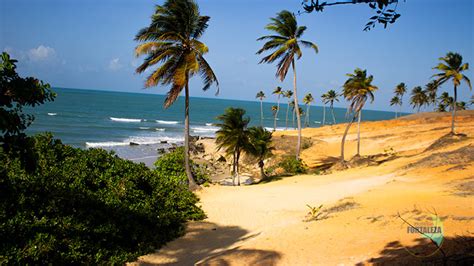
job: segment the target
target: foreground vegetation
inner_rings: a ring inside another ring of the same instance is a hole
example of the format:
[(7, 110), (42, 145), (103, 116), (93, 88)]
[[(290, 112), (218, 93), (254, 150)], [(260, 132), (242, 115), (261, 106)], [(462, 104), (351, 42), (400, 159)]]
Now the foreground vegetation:
[[(0, 210), (0, 264), (123, 264), (151, 251), (182, 234), (185, 221), (204, 218), (204, 212), (195, 205), (199, 199), (187, 189), (188, 183), (183, 165), (184, 151), (179, 150), (156, 163), (156, 170), (151, 170), (144, 165), (121, 159), (112, 153), (99, 149), (82, 150), (65, 145), (48, 134), (29, 137), (23, 132), (35, 118), (22, 112), (23, 105), (34, 106), (54, 99), (54, 93), (49, 89), (49, 85), (31, 77), (23, 78), (16, 74), (16, 61), (9, 58), (8, 54), (3, 53), (0, 62), (1, 91), (0, 116)], [(206, 178), (202, 174), (196, 173), (200, 181)]]

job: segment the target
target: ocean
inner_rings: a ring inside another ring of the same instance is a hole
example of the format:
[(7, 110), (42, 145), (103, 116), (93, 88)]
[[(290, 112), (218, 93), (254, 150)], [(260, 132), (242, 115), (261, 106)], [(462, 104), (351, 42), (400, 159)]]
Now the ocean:
[[(27, 131), (28, 135), (47, 131), (66, 144), (81, 148), (102, 148), (115, 151), (121, 157), (137, 161), (142, 161), (150, 165), (157, 155), (156, 148), (173, 143), (182, 143), (184, 122), (184, 98), (180, 97), (169, 109), (163, 109), (163, 103), (165, 96), (152, 94), (57, 88), (52, 88), (57, 95), (56, 99), (38, 107), (25, 109), (25, 111), (36, 116), (34, 121)], [(256, 101), (231, 100), (215, 98), (204, 98), (190, 97), (190, 135), (213, 137), (218, 128), (212, 125), (217, 122), (216, 117), (221, 114), (229, 107), (237, 107), (245, 109), (251, 120), (250, 125), (260, 125), (260, 103)], [(363, 110), (363, 121), (391, 119), (395, 116), (393, 112)], [(317, 127), (321, 126), (323, 111), (322, 106), (311, 106), (310, 113), (310, 127)], [(263, 102), (264, 116), (263, 126), (273, 130), (273, 119), (271, 107), (277, 103)], [(277, 130), (285, 130), (286, 99), (281, 99), (279, 116), (277, 122)], [(346, 122), (346, 108), (335, 108), (336, 123)], [(328, 108), (326, 108), (326, 122), (333, 122)], [(292, 127), (292, 118), (290, 110), (288, 127)], [(131, 146), (131, 142), (138, 144)]]

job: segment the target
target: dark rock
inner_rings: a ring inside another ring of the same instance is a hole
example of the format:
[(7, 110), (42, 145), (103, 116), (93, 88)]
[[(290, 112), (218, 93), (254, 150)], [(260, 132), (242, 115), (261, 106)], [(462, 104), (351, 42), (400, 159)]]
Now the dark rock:
[(160, 141), (160, 144), (167, 144), (169, 142), (167, 141)]
[(163, 154), (167, 151), (163, 148), (158, 148), (157, 150), (158, 154)]
[(139, 144), (134, 142), (130, 142), (129, 145), (132, 146), (138, 146)]

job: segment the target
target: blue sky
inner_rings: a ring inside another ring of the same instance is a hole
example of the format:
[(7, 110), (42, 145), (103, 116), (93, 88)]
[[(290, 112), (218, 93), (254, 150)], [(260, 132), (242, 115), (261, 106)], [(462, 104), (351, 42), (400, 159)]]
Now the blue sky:
[[(410, 88), (428, 83), (438, 58), (450, 50), (462, 54), (465, 62), (471, 62), (471, 70), (466, 74), (474, 81), (473, 0), (409, 0), (400, 2), (398, 10), (402, 15), (398, 21), (385, 30), (379, 26), (367, 33), (361, 30), (373, 12), (367, 5), (350, 5), (328, 8), (323, 13), (298, 15), (299, 24), (309, 27), (303, 38), (314, 42), (320, 47), (319, 55), (309, 50), (303, 51), (303, 58), (297, 62), (298, 84), (301, 98), (306, 92), (312, 92), (315, 97), (330, 89), (339, 90), (346, 78), (345, 74), (351, 72), (357, 67), (367, 69), (369, 73), (374, 75), (374, 84), (379, 87), (375, 102), (366, 108), (381, 110), (392, 110), (388, 103), (393, 94), (393, 88), (400, 82), (405, 82)], [(163, 1), (127, 0), (41, 0), (0, 0), (0, 49), (9, 52), (20, 61), (19, 72), (23, 75), (34, 75), (56, 87), (65, 87), (165, 94), (167, 88), (159, 87), (143, 90), (143, 77), (134, 73), (134, 68), (141, 62), (132, 53), (137, 44), (133, 39), (138, 30), (148, 24), (155, 5)], [(255, 41), (258, 37), (267, 34), (264, 27), (272, 16), (283, 9), (298, 12), (301, 0), (198, 0), (203, 15), (212, 16), (203, 40), (210, 48), (207, 58), (214, 69), (221, 84), (220, 98), (254, 100), (257, 90), (264, 90), (268, 95), (267, 101), (274, 101), (270, 94), (275, 86), (292, 89), (291, 75), (282, 84), (274, 77), (275, 65), (258, 65), (259, 57), (255, 53), (263, 43)], [(199, 78), (195, 77), (191, 84), (192, 96), (205, 97), (216, 97), (212, 91), (202, 92)], [(467, 100), (473, 93), (463, 84), (460, 89), (460, 99)], [(452, 85), (445, 85), (442, 89), (452, 93)], [(343, 108), (346, 103), (342, 102), (337, 105)], [(321, 105), (318, 96), (315, 105)], [(406, 105), (404, 111), (412, 111)]]

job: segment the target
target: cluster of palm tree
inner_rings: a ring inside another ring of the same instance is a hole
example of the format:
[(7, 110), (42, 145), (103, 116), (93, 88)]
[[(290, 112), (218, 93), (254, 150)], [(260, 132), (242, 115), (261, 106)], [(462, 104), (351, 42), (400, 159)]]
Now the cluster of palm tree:
[(221, 121), (215, 125), (220, 127), (216, 134), (217, 149), (225, 149), (226, 154), (233, 157), (232, 169), (233, 183), (235, 186), (235, 180), (236, 176), (240, 187), (239, 163), (242, 153), (246, 153), (256, 158), (261, 172), (261, 177), (265, 178), (264, 165), (264, 160), (272, 155), (273, 146), (271, 148), (272, 132), (268, 131), (262, 127), (247, 127), (250, 122), (250, 118), (245, 116), (246, 110), (239, 108), (228, 108), (224, 113), (216, 118)]
[(396, 86), (394, 90), (395, 96), (391, 99), (390, 104), (391, 106), (398, 105), (398, 109), (395, 112), (395, 117), (397, 118), (399, 113), (401, 113), (401, 108), (403, 104), (403, 97), (407, 90), (406, 84), (402, 82)]
[(334, 112), (334, 102), (339, 102), (339, 94), (337, 94), (335, 90), (329, 90), (329, 91), (325, 93), (321, 96), (323, 104), (323, 119), (322, 124), (325, 125), (326, 121), (326, 114), (325, 110), (326, 104), (329, 104), (333, 120), (333, 124), (336, 124), (336, 120)]
[[(204, 85), (202, 89), (207, 91), (213, 83), (217, 86), (216, 95), (219, 91), (219, 83), (214, 72), (204, 56), (210, 49), (200, 40), (208, 25), (209, 17), (200, 15), (198, 6), (194, 0), (166, 0), (163, 5), (157, 5), (149, 26), (141, 29), (134, 39), (140, 43), (135, 49), (136, 56), (145, 55), (143, 63), (137, 67), (136, 72), (141, 73), (150, 68), (154, 68), (146, 79), (145, 88), (159, 85), (170, 86), (164, 104), (165, 109), (172, 105), (183, 90), (185, 98), (184, 125), (185, 167), (190, 189), (197, 187), (192, 174), (189, 161), (189, 80), (197, 74), (202, 78)], [(265, 28), (273, 34), (260, 37), (258, 40), (267, 40), (257, 54), (271, 51), (261, 59), (260, 63), (277, 63), (276, 77), (283, 82), (290, 68), (293, 72), (293, 90), (284, 91), (279, 87), (272, 93), (278, 96), (277, 105), (271, 107), (274, 118), (274, 131), (276, 127), (276, 122), (280, 108), (280, 96), (288, 98), (286, 118), (286, 128), (288, 128), (288, 116), (290, 107), (293, 106), (293, 115), (297, 120), (298, 137), (296, 159), (299, 159), (301, 144), (301, 117), (304, 112), (298, 103), (296, 60), (303, 56), (300, 46), (312, 49), (315, 53), (319, 52), (316, 44), (300, 39), (307, 28), (298, 24), (294, 14), (285, 10), (278, 13)], [(454, 126), (456, 110), (466, 108), (466, 103), (457, 101), (457, 90), (463, 81), (472, 89), (470, 81), (463, 73), (469, 69), (468, 63), (462, 63), (462, 55), (450, 52), (444, 57), (440, 58), (440, 62), (434, 69), (441, 71), (434, 75), (435, 80), (427, 84), (425, 89), (418, 86), (412, 90), (410, 100), (413, 107), (419, 110), (426, 105), (438, 105), (438, 110), (451, 110), (452, 114), (451, 134), (454, 134)], [(257, 149), (255, 145), (271, 138), (271, 134), (261, 128), (247, 130), (248, 120), (243, 118), (245, 111), (234, 110), (226, 116), (220, 116), (222, 122), (218, 140), (234, 158), (234, 172), (238, 174), (238, 162), (243, 142), (253, 143), (247, 152), (258, 151), (262, 154), (262, 149)], [(360, 151), (360, 124), (363, 107), (367, 100), (373, 101), (374, 97), (373, 92), (378, 88), (371, 84), (374, 76), (367, 76), (366, 70), (356, 69), (343, 86), (343, 97), (350, 102), (348, 113), (353, 115), (343, 135), (341, 146), (341, 161), (344, 162), (344, 142), (350, 126), (358, 118), (358, 135), (357, 156)], [(225, 132), (237, 129), (226, 128), (226, 123), (233, 121), (231, 117), (240, 115), (243, 119), (234, 121), (239, 128), (239, 133), (248, 136), (241, 139), (235, 137), (227, 139)], [(395, 96), (390, 102), (392, 106), (397, 105), (401, 108), (406, 90), (405, 84), (400, 83), (395, 90)], [(450, 97), (447, 93), (437, 97), (437, 89), (449, 80), (453, 82), (454, 96)], [(330, 104), (334, 124), (333, 102), (338, 101), (336, 92), (332, 90), (322, 96), (324, 105)], [(310, 93), (303, 98), (306, 105), (305, 125), (309, 125), (309, 109), (314, 99)], [(260, 99), (261, 111), (261, 125), (263, 125), (263, 100), (265, 96), (262, 90), (256, 97)], [(266, 153), (258, 158), (263, 158), (269, 154)], [(324, 110), (323, 125), (325, 122), (325, 108)], [(258, 133), (260, 138), (251, 136)]]

